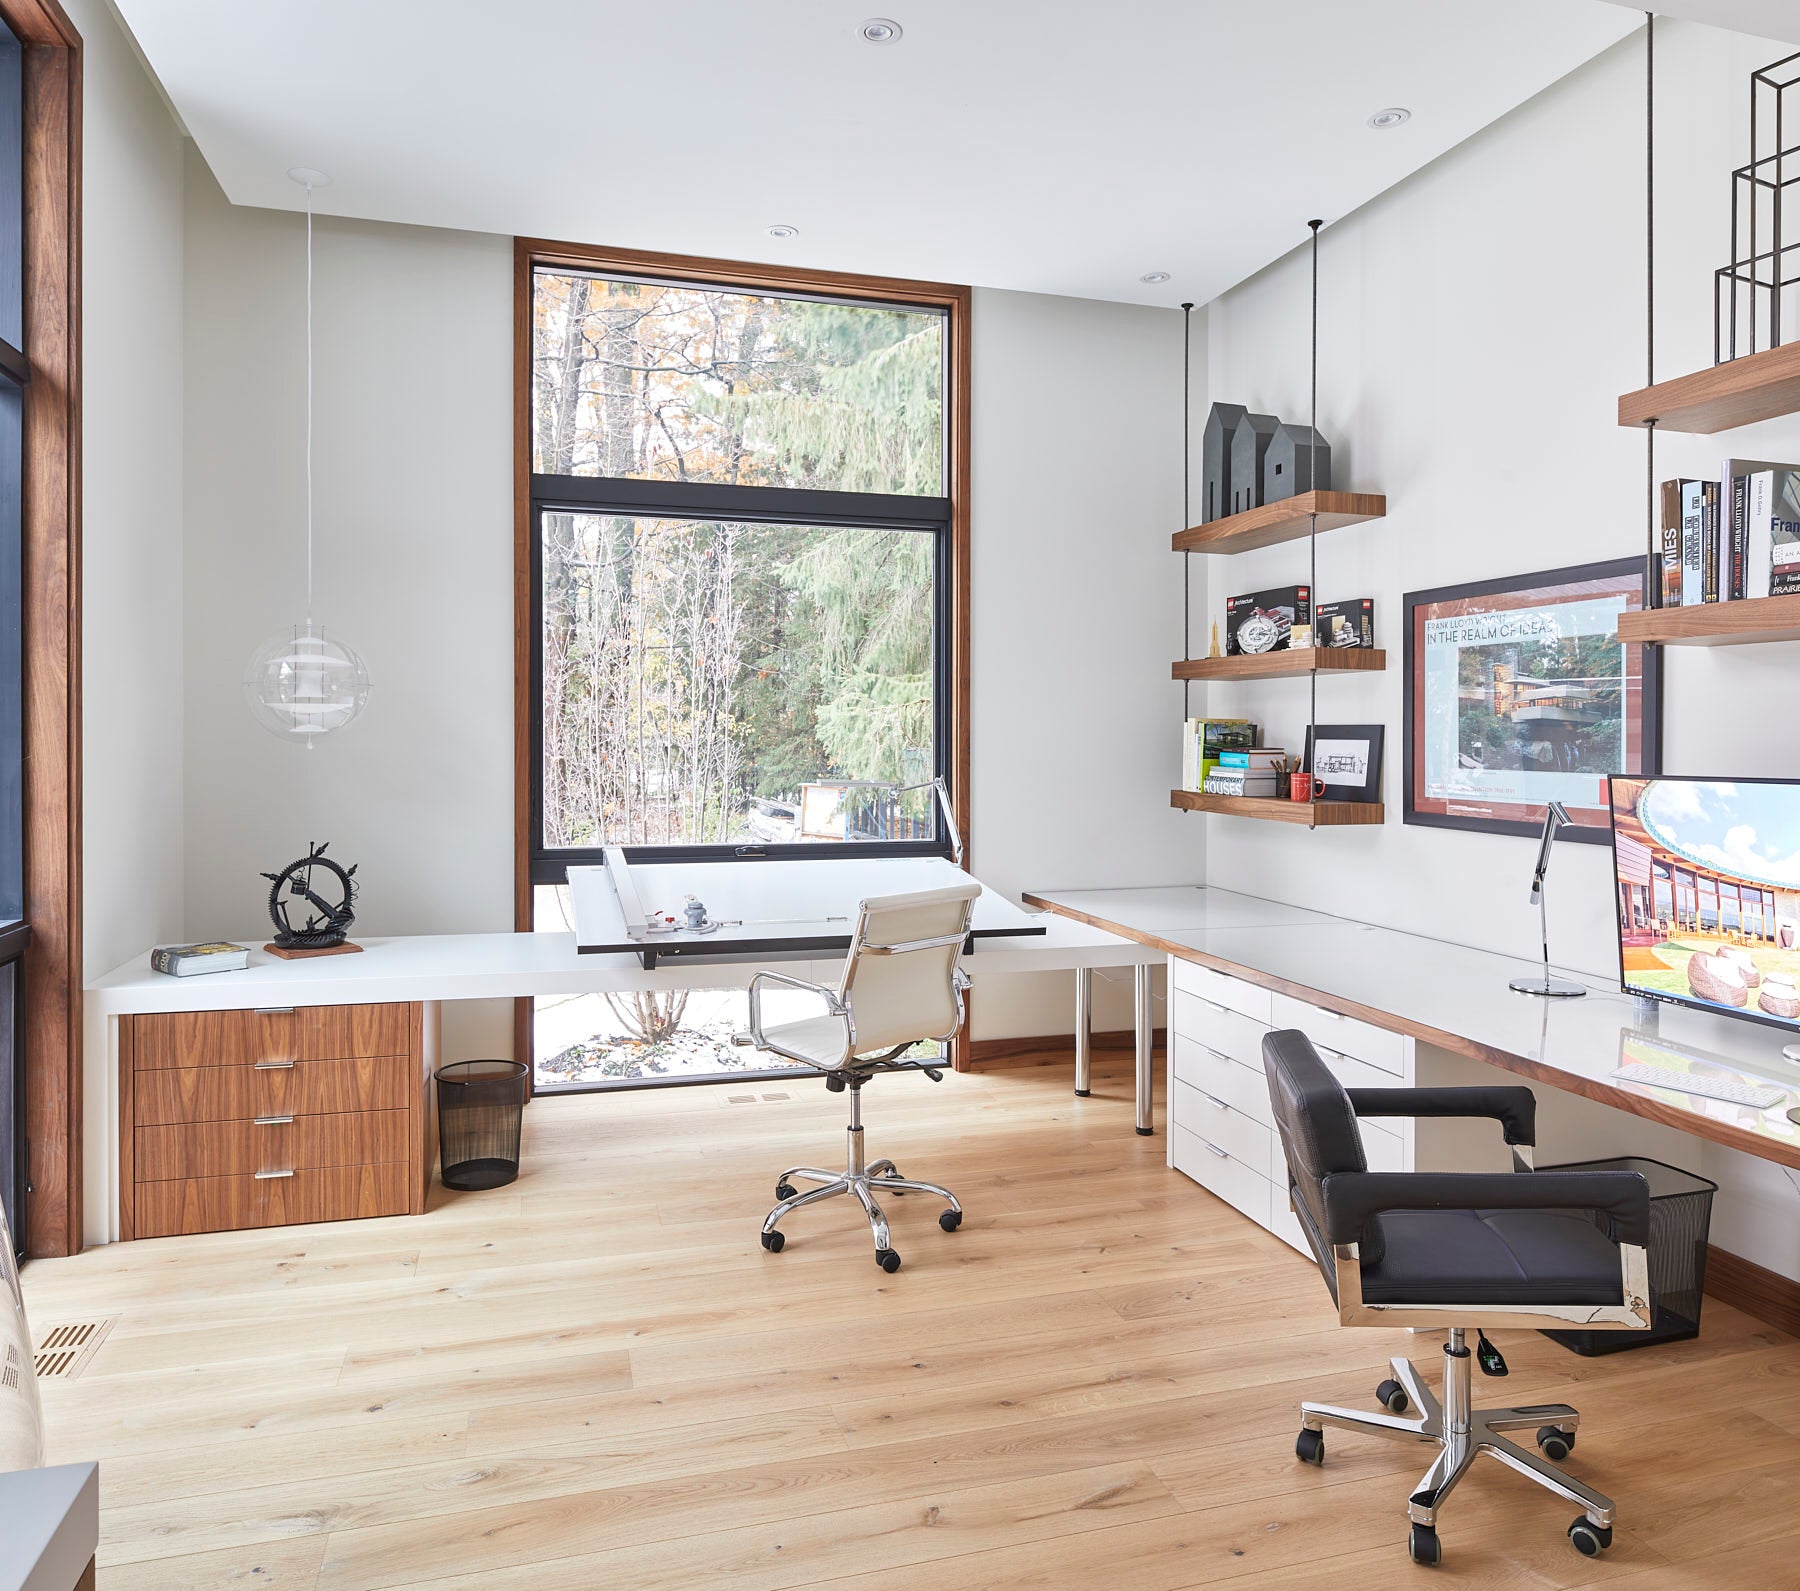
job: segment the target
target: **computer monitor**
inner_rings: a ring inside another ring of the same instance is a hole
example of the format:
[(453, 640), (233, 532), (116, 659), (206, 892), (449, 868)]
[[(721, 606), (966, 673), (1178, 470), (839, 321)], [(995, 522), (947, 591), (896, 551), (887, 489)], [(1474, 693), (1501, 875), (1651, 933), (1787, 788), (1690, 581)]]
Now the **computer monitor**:
[(1612, 777), (1609, 782), (1621, 984), (1627, 993), (1793, 1029), (1800, 1028), (1800, 780)]

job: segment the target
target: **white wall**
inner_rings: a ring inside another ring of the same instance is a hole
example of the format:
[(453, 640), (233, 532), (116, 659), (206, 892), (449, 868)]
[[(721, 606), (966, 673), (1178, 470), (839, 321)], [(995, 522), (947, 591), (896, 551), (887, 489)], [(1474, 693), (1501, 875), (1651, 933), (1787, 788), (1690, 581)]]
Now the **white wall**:
[[(264, 640), (304, 618), (304, 221), (298, 215), (232, 207), (190, 146), (186, 181), (186, 546), (184, 638), (187, 932), (260, 941), (269, 932), (261, 870), (280, 867), (318, 839), (359, 869), (358, 931), (371, 935), (512, 929), (512, 252), (509, 238), (322, 219), (315, 229), (315, 620), (362, 652), (375, 685), (363, 717), (310, 753), (274, 738), (251, 718), (241, 686), (247, 660)], [(446, 1023), (446, 1051), (508, 1053), (511, 1032), (505, 1003), (458, 1009)]]
[[(1169, 663), (1180, 652), (1180, 570), (1167, 539), (1181, 524), (1181, 313), (1041, 295), (979, 290), (974, 294), (972, 528), (972, 862), (984, 882), (1010, 895), (1045, 888), (1201, 881), (1205, 835), (1167, 805), (1178, 774), (1181, 690), (1169, 680)], [(984, 979), (971, 1006), (976, 1038), (1070, 1031), (1074, 978), (1063, 974)], [(1131, 1026), (1130, 977), (1097, 980), (1095, 1022), (1101, 1029)], [(1195, 357), (1204, 359), (1203, 317), (1196, 317)]]
[[(1387, 673), (1319, 681), (1321, 720), (1386, 724), (1385, 827), (1308, 833), (1248, 823), (1215, 824), (1208, 881), (1501, 951), (1533, 952), (1537, 917), (1527, 898), (1532, 841), (1402, 824), (1402, 593), (1643, 551), (1645, 440), (1615, 426), (1616, 396), (1645, 382), (1642, 34), (1626, 41), (1368, 206), (1325, 230), (1321, 242), (1320, 428), (1332, 442), (1335, 485), (1386, 492), (1388, 517), (1319, 538), (1317, 598), (1375, 597), (1378, 642), (1390, 649)], [(1725, 258), (1731, 167), (1744, 159), (1747, 73), (1789, 50), (1692, 24), (1658, 22), (1657, 374), (1664, 379), (1711, 363), (1712, 270)], [(1790, 698), (1800, 645), (1669, 650), (1665, 671), (1665, 768), (1671, 772), (1800, 776), (1800, 741), (1770, 707)], [(1307, 406), (1308, 259), (1301, 249), (1210, 306), (1209, 395), (1304, 420)], [(1706, 1168), (1724, 1184), (1714, 1234), (1726, 1247), (1800, 1277), (1800, 1201), (1778, 1168), (1708, 1148)], [(1601, 846), (1560, 845), (1550, 884), (1552, 956), (1597, 974), (1616, 977), (1609, 852)], [(1715, 438), (1670, 436), (1657, 443), (1657, 477), (1714, 474), (1723, 455), (1800, 459), (1800, 422), (1790, 418)], [(1263, 719), (1274, 742), (1300, 745), (1308, 709), (1304, 682), (1211, 689), (1207, 707)], [(1205, 620), (1221, 615), (1226, 595), (1306, 578), (1303, 543), (1210, 563)]]
[(67, 9), (84, 42), (83, 147), (83, 646), (84, 976), (92, 977), (151, 944), (180, 934), (183, 923), (182, 479), (183, 243), (181, 224), (183, 136), (104, 0), (70, 0)]
[[(83, 975), (90, 978), (154, 943), (178, 939), (184, 929), (182, 625), (183, 506), (181, 393), (183, 352), (182, 134), (104, 0), (65, 0), (83, 43), (82, 653)], [(89, 1031), (84, 1046), (84, 1186), (91, 1239), (113, 1152), (105, 1047)]]

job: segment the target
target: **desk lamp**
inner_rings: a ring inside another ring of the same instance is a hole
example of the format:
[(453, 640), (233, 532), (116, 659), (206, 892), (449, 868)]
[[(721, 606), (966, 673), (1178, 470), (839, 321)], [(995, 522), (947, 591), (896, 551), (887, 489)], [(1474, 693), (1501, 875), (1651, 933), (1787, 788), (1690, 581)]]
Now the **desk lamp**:
[(1540, 907), (1543, 972), (1541, 977), (1522, 977), (1511, 980), (1508, 987), (1518, 992), (1541, 997), (1565, 998), (1585, 995), (1587, 989), (1581, 984), (1551, 977), (1549, 969), (1546, 904), (1544, 884), (1556, 830), (1570, 822), (1567, 812), (1560, 802), (1552, 801), (1548, 804), (1531, 886), (1531, 901)]

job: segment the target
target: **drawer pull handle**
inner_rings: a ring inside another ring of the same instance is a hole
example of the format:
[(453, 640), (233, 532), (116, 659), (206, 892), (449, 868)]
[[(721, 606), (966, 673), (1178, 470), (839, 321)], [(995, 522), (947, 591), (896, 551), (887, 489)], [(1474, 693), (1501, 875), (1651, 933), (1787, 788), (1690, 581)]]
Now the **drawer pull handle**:
[(254, 1008), (253, 1014), (260, 1016), (282, 1016), (294, 1014), (295, 1007), (273, 1007), (271, 1008)]
[(1191, 997), (1218, 1014), (1229, 1014), (1229, 1008), (1224, 1005), (1193, 993)]
[(1209, 1141), (1202, 1139), (1202, 1143), (1207, 1150), (1215, 1156), (1222, 1159), (1229, 1159), (1228, 1152), (1213, 1144)]
[(294, 1121), (293, 1115), (269, 1115), (254, 1118), (254, 1124), (260, 1126), (290, 1124)]
[(1226, 1102), (1210, 1094), (1203, 1090), (1197, 1090), (1211, 1105), (1220, 1110), (1224, 1110), (1228, 1108)]
[(259, 1060), (254, 1065), (254, 1069), (260, 1071), (267, 1070), (292, 1069), (296, 1063), (291, 1058), (282, 1060)]
[(295, 1174), (292, 1168), (279, 1170), (259, 1170), (254, 1175), (254, 1180), (268, 1180), (290, 1178)]

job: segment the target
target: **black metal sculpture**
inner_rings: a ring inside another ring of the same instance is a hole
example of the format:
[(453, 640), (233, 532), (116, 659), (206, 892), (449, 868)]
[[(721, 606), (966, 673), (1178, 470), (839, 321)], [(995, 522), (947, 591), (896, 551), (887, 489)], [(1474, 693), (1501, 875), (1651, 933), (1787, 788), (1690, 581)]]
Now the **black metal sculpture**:
[[(358, 890), (354, 881), (357, 865), (346, 868), (326, 855), (327, 844), (309, 843), (309, 854), (278, 871), (260, 874), (272, 882), (267, 906), (276, 931), (272, 949), (282, 952), (321, 951), (341, 947), (354, 920), (353, 901)], [(339, 898), (335, 905), (314, 889), (314, 870), (321, 869), (336, 879)], [(303, 926), (295, 927), (288, 913), (292, 902), (305, 902), (308, 912)], [(288, 900), (281, 899), (285, 888)]]
[(1791, 309), (1793, 288), (1800, 283), (1800, 148), (1789, 131), (1800, 111), (1800, 52), (1752, 72), (1750, 88), (1750, 159), (1732, 173), (1731, 222), (1732, 263), (1715, 272), (1715, 364), (1792, 341), (1791, 321), (1784, 332), (1784, 304)]

